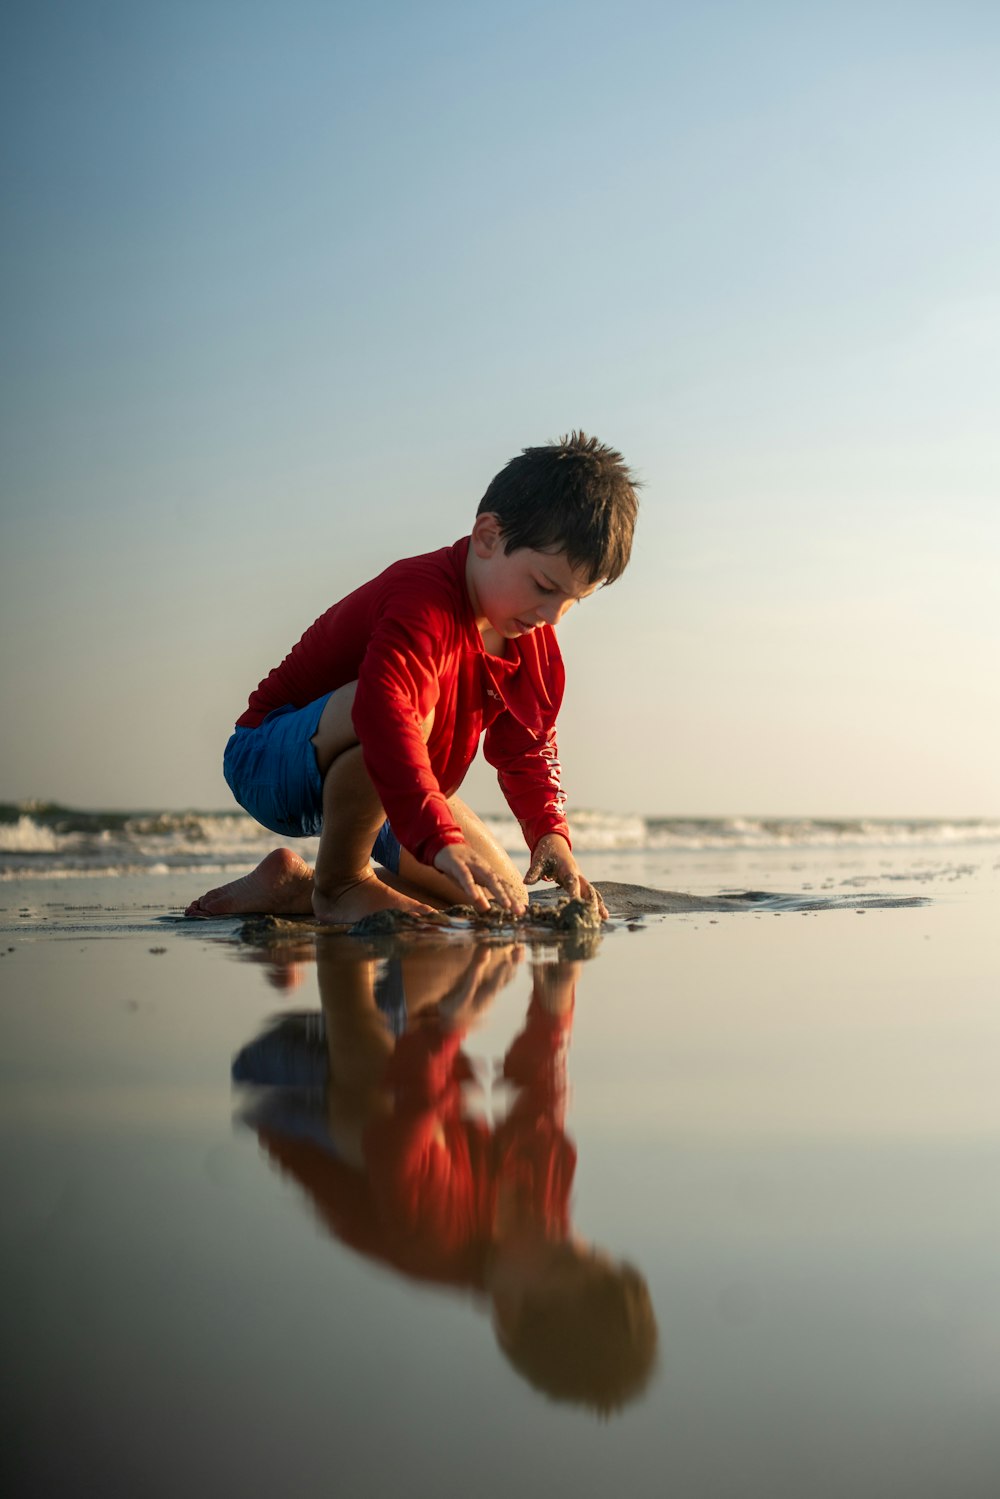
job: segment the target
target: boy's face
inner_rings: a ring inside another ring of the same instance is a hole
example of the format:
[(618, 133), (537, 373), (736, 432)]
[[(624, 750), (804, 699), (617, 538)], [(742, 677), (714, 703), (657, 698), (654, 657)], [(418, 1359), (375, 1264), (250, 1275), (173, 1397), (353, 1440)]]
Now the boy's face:
[(480, 630), (493, 629), (505, 639), (517, 638), (544, 623), (555, 627), (573, 604), (591, 595), (599, 585), (590, 581), (583, 568), (572, 568), (563, 550), (543, 551), (519, 548), (507, 555), (496, 516), (488, 513), (477, 517), (472, 533), (467, 566), (467, 583)]

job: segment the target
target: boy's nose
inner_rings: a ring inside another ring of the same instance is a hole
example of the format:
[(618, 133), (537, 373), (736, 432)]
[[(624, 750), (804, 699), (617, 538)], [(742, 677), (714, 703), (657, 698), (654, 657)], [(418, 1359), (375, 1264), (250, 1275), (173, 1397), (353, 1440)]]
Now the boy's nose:
[(543, 621), (553, 627), (559, 622), (571, 606), (573, 600), (560, 600), (558, 601), (546, 602), (540, 606), (537, 612)]

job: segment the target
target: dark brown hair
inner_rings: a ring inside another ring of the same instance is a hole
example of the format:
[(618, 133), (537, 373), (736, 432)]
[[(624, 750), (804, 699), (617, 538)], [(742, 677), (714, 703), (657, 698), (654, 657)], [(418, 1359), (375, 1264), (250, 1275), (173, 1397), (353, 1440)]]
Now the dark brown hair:
[(643, 1392), (656, 1368), (658, 1333), (650, 1295), (644, 1278), (629, 1263), (610, 1264), (595, 1256), (581, 1256), (568, 1245), (562, 1247), (568, 1276), (565, 1288), (526, 1295), (517, 1323), (506, 1339), (498, 1333), (498, 1343), (513, 1366), (536, 1388), (555, 1400), (581, 1403), (606, 1418)]
[(622, 574), (629, 560), (637, 511), (636, 480), (617, 451), (576, 430), (553, 444), (525, 449), (495, 476), (479, 505), (477, 515), (488, 511), (497, 515), (507, 555), (520, 547), (535, 550), (564, 550), (572, 567), (586, 569), (589, 582), (612, 583)]

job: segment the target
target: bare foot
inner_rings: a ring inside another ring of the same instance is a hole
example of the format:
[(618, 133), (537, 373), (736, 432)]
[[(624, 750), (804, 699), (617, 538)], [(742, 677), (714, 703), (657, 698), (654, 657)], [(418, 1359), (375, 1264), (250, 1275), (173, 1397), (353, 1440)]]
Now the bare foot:
[(317, 921), (331, 923), (352, 923), (364, 916), (380, 910), (398, 910), (415, 915), (426, 915), (435, 908), (410, 898), (386, 884), (369, 868), (356, 880), (344, 885), (336, 885), (323, 892), (313, 889), (311, 909)]
[(313, 871), (300, 857), (288, 848), (280, 848), (269, 853), (251, 873), (206, 893), (191, 903), (185, 912), (185, 916), (204, 919), (235, 914), (265, 914), (284, 915), (312, 913)]

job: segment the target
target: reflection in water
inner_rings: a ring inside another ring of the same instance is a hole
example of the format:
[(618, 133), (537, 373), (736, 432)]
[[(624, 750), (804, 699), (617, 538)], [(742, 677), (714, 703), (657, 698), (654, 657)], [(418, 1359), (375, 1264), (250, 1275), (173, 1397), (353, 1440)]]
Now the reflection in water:
[(322, 1012), (287, 1014), (241, 1050), (233, 1065), (234, 1080), (257, 1089), (242, 1115), (272, 1160), (304, 1189), (328, 1230), (342, 1242), (410, 1277), (486, 1293), (499, 1346), (524, 1378), (553, 1398), (578, 1401), (607, 1414), (644, 1389), (655, 1363), (657, 1330), (646, 1283), (634, 1268), (585, 1243), (572, 1229), (569, 1206), (577, 1151), (564, 1129), (567, 1054), (580, 962), (532, 960), (532, 989), (524, 1024), (506, 1052), (496, 1085), (510, 1102), (494, 1124), (470, 1107), (475, 1073), (463, 1049), (466, 1033), (515, 973), (525, 950), (512, 942), (485, 944), (427, 943), (399, 949), (380, 963), (352, 940), (332, 938), (316, 945)]

